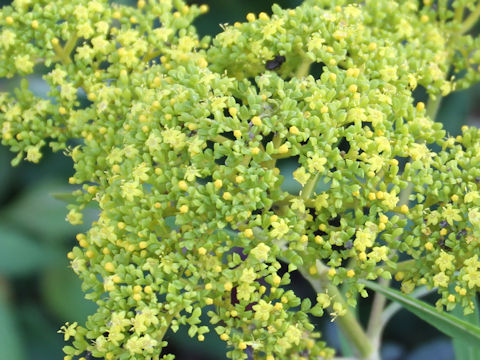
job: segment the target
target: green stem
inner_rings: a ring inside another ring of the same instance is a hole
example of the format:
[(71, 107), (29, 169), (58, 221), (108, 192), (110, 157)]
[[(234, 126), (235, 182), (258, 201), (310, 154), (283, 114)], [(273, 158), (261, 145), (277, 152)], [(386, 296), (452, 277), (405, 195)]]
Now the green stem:
[(302, 78), (308, 75), (310, 70), (311, 62), (307, 60), (302, 60), (302, 61), (296, 73), (296, 77), (298, 78)]
[(309, 199), (312, 194), (319, 179), (319, 172), (317, 172), (315, 176), (308, 181), (302, 190), (301, 194), (301, 198), (304, 200), (305, 200)]
[(437, 115), (441, 105), (442, 97), (441, 95), (437, 95), (436, 97), (431, 97), (428, 102), (426, 110), (426, 115), (435, 121)]
[(460, 34), (464, 34), (471, 30), (476, 23), (480, 17), (480, 2), (479, 2), (474, 10), (467, 18), (463, 23), (460, 33)]
[[(308, 270), (300, 269), (300, 270), (304, 278), (308, 280), (316, 292), (319, 293), (326, 291), (333, 298), (335, 302), (341, 303), (346, 310), (346, 315), (336, 317), (336, 321), (342, 333), (355, 350), (360, 359), (371, 359), (374, 354), (374, 349), (367, 335), (357, 319), (344, 299), (340, 291), (336, 286), (332, 284), (326, 276), (326, 267), (322, 264), (322, 270), (319, 278), (314, 278), (308, 274)], [(327, 311), (332, 312), (330, 308)]]

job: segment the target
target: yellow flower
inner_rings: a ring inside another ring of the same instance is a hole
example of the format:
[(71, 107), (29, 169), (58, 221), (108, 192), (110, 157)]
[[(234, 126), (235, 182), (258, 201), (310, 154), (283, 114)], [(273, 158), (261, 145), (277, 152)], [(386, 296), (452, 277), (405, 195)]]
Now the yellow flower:
[(287, 234), (289, 230), (289, 226), (287, 224), (284, 219), (280, 219), (277, 221), (272, 223), (273, 230), (270, 231), (270, 235), (273, 237), (281, 237), (286, 234)]
[(64, 325), (63, 325), (57, 333), (63, 333), (64, 335), (64, 340), (67, 341), (71, 338), (69, 337), (74, 337), (76, 333), (77, 322), (75, 322), (71, 324), (68, 322)]
[(256, 312), (254, 316), (255, 320), (263, 321), (267, 321), (268, 320), (270, 316), (270, 312), (272, 311), (273, 307), (273, 305), (269, 302), (268, 304), (265, 300), (261, 299), (258, 303), (251, 308)]
[(258, 245), (250, 251), (250, 255), (251, 253), (257, 260), (262, 262), (266, 260), (268, 257), (268, 256), (270, 249), (271, 248), (263, 243), (261, 243)]
[(460, 210), (458, 209), (453, 208), (452, 204), (447, 204), (443, 209), (442, 215), (449, 224), (452, 225), (454, 221), (461, 221), (462, 217), (460, 215)]
[(306, 184), (309, 179), (311, 175), (310, 174), (306, 172), (305, 168), (303, 166), (298, 168), (293, 172), (293, 178), (303, 186)]
[(440, 272), (433, 277), (433, 282), (435, 287), (448, 287), (449, 282), (449, 278), (444, 272)]
[(454, 270), (455, 268), (454, 262), (455, 260), (455, 256), (449, 254), (442, 250), (439, 257), (435, 260), (435, 263), (443, 273), (447, 270)]

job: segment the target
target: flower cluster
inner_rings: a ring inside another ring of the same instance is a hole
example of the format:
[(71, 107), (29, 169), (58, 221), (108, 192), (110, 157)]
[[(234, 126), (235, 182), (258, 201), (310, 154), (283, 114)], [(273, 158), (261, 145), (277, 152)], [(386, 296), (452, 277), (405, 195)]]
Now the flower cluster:
[[(230, 346), (229, 358), (245, 360), (247, 348), (265, 360), (329, 358), (334, 353), (321, 341), (308, 315), (321, 316), (327, 307), (334, 316), (344, 315), (346, 305), (325, 291), (318, 294), (317, 305), (286, 288), (293, 270), (345, 287), (348, 304), (355, 305), (356, 294), (367, 295), (360, 279), (397, 278), (406, 293), (421, 285), (439, 288), (438, 306), (450, 309), (459, 304), (469, 311), (472, 297), (480, 287), (479, 241), (480, 237), (480, 131), (465, 127), (461, 135), (453, 139), (431, 118), (422, 102), (415, 103), (412, 91), (422, 85), (433, 98), (469, 86), (479, 79), (479, 40), (466, 34), (469, 25), (451, 11), (426, 0), (421, 7), (416, 0), (345, 1), (309, 0), (296, 9), (284, 10), (274, 5), (272, 14), (247, 15), (247, 22), (227, 26), (214, 40), (199, 38), (190, 22), (208, 8), (187, 5), (181, 0), (139, 0), (136, 7), (112, 5), (105, 0), (41, 1), (17, 0), (0, 10), (0, 77), (27, 76), (41, 63), (49, 69), (44, 78), (50, 87), (47, 100), (33, 95), (25, 77), (15, 94), (0, 93), (0, 124), (2, 143), (18, 153), (14, 165), (25, 159), (37, 163), (47, 142), (55, 150), (62, 150), (73, 159), (75, 171), (69, 183), (80, 185), (66, 219), (73, 224), (82, 223), (82, 210), (93, 202), (100, 208), (99, 218), (86, 233), (77, 235), (78, 245), (68, 254), (72, 268), (82, 280), (86, 297), (97, 303), (98, 309), (84, 325), (72, 324), (62, 328), (66, 340), (74, 339), (64, 350), (69, 360), (87, 353), (107, 359), (173, 359), (173, 355), (162, 355), (166, 330), (187, 326), (189, 335), (201, 341), (211, 328)], [(303, 187), (299, 194), (286, 192), (282, 185), (286, 176), (292, 176)], [(299, 166), (291, 175), (281, 171), (279, 162), (294, 158)], [(473, 13), (470, 1), (456, 1), (454, 6)], [(281, 272), (281, 261), (289, 264), (287, 273)]]

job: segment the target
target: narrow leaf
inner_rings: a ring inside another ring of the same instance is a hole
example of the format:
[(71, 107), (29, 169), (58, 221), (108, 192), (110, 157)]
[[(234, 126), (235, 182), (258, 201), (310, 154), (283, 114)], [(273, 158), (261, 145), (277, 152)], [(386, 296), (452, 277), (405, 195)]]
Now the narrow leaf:
[(448, 336), (456, 339), (460, 339), (476, 346), (480, 346), (480, 328), (447, 312), (440, 312), (434, 307), (424, 302), (406, 295), (397, 290), (392, 289), (378, 284), (374, 282), (366, 281), (362, 281), (367, 287), (382, 294), (392, 301), (399, 303), (406, 309), (418, 317), (436, 328)]
[[(473, 346), (469, 343), (460, 338), (453, 338), (453, 345), (455, 353), (455, 360), (475, 360), (480, 359), (480, 347)], [(474, 298), (475, 310), (472, 314), (466, 315), (463, 314), (463, 309), (458, 306), (451, 313), (458, 318), (466, 321), (476, 326), (480, 326), (480, 316), (478, 306), (478, 301)]]

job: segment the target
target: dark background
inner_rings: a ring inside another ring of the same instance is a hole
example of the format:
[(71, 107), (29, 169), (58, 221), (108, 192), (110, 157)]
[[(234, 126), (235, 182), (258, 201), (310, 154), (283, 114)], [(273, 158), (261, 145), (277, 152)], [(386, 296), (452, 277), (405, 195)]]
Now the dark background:
[[(67, 179), (73, 174), (71, 161), (60, 153), (47, 153), (39, 165), (24, 163), (13, 169), (9, 164), (13, 156), (5, 147), (0, 146), (0, 360), (49, 360), (62, 358), (63, 337), (57, 331), (64, 322), (83, 322), (88, 314), (94, 311), (95, 305), (83, 299), (79, 282), (69, 267), (65, 254), (75, 245), (74, 235), (78, 232), (86, 230), (87, 226), (72, 227), (64, 220), (67, 212), (65, 203), (54, 198), (52, 194), (71, 191), (72, 187), (68, 186)], [(394, 317), (386, 331), (382, 358), (386, 360), (431, 360), (453, 359), (453, 352), (450, 340), (404, 310)], [(212, 0), (201, 2), (210, 5), (210, 12), (196, 21), (201, 35), (213, 35), (221, 31), (219, 24), (243, 21), (247, 12), (269, 11), (274, 1), (251, 0), (231, 1)], [(445, 99), (439, 117), (451, 135), (457, 135), (464, 124), (477, 124), (480, 117), (480, 93), (478, 86), (470, 90), (456, 93)], [(186, 331), (179, 330), (179, 334), (167, 334), (166, 340), (170, 343), (170, 349), (180, 360), (225, 359), (225, 345), (213, 335), (206, 336), (206, 342), (200, 343), (187, 337)], [(326, 319), (317, 323), (318, 327), (332, 346), (338, 346), (338, 338), (334, 324)], [(310, 287), (302, 278), (293, 276), (294, 287), (299, 295), (308, 296), (314, 301), (315, 294)], [(40, 95), (46, 91), (39, 74), (29, 77), (33, 90)], [(0, 81), (0, 91), (10, 90), (18, 84), (18, 78), (8, 81)], [(360, 318), (368, 318), (368, 299), (359, 308)], [(276, 1), (283, 7), (293, 7), (299, 4), (299, 0)], [(286, 180), (285, 188), (295, 190), (296, 186), (291, 178)], [(86, 224), (97, 216), (92, 209), (86, 216)], [(0, 1), (1, 6), (11, 1)]]

